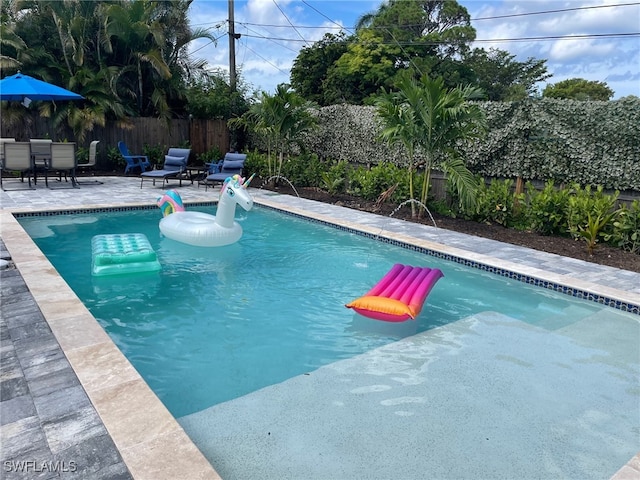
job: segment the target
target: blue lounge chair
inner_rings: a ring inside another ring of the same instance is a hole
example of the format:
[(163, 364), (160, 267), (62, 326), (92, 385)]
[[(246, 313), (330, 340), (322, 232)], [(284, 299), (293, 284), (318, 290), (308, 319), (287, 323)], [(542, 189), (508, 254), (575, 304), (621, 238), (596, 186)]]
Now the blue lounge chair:
[(205, 190), (210, 184), (219, 183), (223, 183), (226, 178), (231, 177), (236, 174), (242, 175), (247, 154), (233, 153), (230, 152), (225, 154), (224, 159), (219, 162), (209, 164), (209, 174), (204, 181), (205, 185)]
[(176, 178), (180, 180), (180, 187), (182, 184), (182, 180), (187, 170), (187, 165), (191, 151), (190, 149), (170, 148), (165, 158), (165, 161), (162, 169), (158, 170), (153, 170), (146, 172), (142, 172), (140, 176), (141, 180), (141, 189), (144, 179), (152, 179), (154, 187), (155, 185), (156, 179), (162, 179), (163, 183), (162, 186), (163, 188), (170, 178)]
[(132, 155), (130, 154), (126, 145), (123, 141), (118, 141), (118, 148), (122, 156), (126, 160), (125, 175), (130, 169), (140, 168), (141, 172), (145, 172), (148, 168), (150, 170), (152, 167), (149, 161), (147, 156), (143, 155)]

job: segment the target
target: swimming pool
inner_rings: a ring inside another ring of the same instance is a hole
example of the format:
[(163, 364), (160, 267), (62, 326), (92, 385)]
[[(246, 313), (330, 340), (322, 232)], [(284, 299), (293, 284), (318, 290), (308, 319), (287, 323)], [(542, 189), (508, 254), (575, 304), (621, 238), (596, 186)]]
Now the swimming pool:
[[(625, 315), (602, 307), (500, 277), (338, 231), (260, 210), (242, 217), (245, 235), (239, 245), (193, 254), (180, 245), (158, 238), (156, 211), (114, 213), (114, 223), (103, 225), (101, 215), (74, 216), (67, 222), (58, 216), (49, 229), (59, 236), (49, 236), (45, 229), (32, 235), (45, 253), (173, 412), (188, 425), (193, 417), (204, 426), (201, 414), (223, 402), (227, 408), (239, 394), (243, 403), (274, 386), (294, 383), (319, 367), (363, 358), (359, 355), (416, 333), (422, 339), (427, 332), (445, 336), (477, 316), (496, 309), (512, 323), (536, 330), (537, 347), (545, 347), (544, 332), (578, 331), (586, 318), (602, 315), (609, 326), (631, 324)], [(446, 274), (433, 291), (418, 322), (402, 325), (400, 331), (378, 331), (379, 324), (362, 322), (342, 305), (367, 290), (395, 261), (428, 264), (442, 269)], [(134, 221), (135, 231), (146, 233), (162, 257), (164, 269), (159, 278), (146, 278), (144, 290), (136, 287), (137, 282), (94, 282), (89, 275), (90, 248), (75, 239), (83, 234), (120, 232), (125, 219)], [(196, 388), (206, 380), (223, 386), (211, 389), (198, 400), (185, 402), (179, 393)], [(153, 383), (163, 383), (165, 372), (180, 372), (167, 382), (180, 382), (193, 370), (196, 375), (186, 383), (156, 389)], [(200, 369), (200, 353), (218, 351), (213, 369), (210, 363)], [(292, 339), (292, 345), (306, 347), (299, 351), (279, 343), (269, 349), (267, 340)], [(20, 219), (28, 232), (43, 227), (37, 220)], [(363, 386), (360, 391), (379, 395), (384, 389)], [(175, 345), (188, 346), (189, 356), (169, 348)], [(499, 357), (517, 359), (518, 348)], [(259, 249), (269, 239), (277, 241), (264, 252)], [(282, 354), (284, 360), (271, 365), (267, 360)], [(55, 252), (73, 253), (72, 261)], [(150, 345), (155, 345), (151, 354), (142, 352)], [(177, 280), (180, 272), (188, 274), (185, 280)], [(194, 310), (198, 319), (186, 319)], [(311, 324), (301, 323), (308, 313)], [(200, 329), (205, 319), (210, 330)], [(511, 336), (504, 334), (501, 338), (508, 343)], [(518, 340), (526, 346), (526, 336)], [(463, 346), (472, 346), (468, 338)], [(219, 346), (214, 340), (224, 340)]]

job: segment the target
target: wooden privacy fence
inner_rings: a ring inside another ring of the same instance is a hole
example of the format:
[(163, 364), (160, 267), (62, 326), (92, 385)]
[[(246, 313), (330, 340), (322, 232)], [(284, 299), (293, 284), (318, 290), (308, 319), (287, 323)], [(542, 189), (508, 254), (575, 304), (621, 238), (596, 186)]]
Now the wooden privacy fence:
[(189, 119), (175, 119), (168, 122), (153, 118), (140, 117), (131, 119), (132, 128), (123, 129), (110, 122), (104, 127), (94, 127), (93, 131), (87, 133), (84, 142), (76, 142), (73, 133), (67, 124), (55, 129), (50, 118), (42, 118), (35, 112), (29, 112), (31, 116), (27, 116), (22, 124), (10, 126), (5, 121), (0, 122), (1, 137), (14, 138), (19, 141), (27, 141), (31, 138), (50, 138), (55, 141), (66, 141), (78, 143), (78, 147), (88, 148), (91, 141), (98, 140), (97, 161), (98, 168), (115, 167), (109, 164), (108, 151), (117, 148), (118, 142), (122, 140), (126, 143), (131, 153), (142, 154), (145, 146), (162, 147), (163, 152), (169, 148), (190, 145), (191, 151), (190, 163), (197, 162), (197, 156), (217, 147), (222, 153), (229, 151), (230, 141), (229, 131), (225, 120)]

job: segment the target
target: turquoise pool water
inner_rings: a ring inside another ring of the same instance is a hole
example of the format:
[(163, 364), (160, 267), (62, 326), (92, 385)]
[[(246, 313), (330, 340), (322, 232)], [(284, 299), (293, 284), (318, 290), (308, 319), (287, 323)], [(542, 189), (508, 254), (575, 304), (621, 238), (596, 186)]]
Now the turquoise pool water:
[[(638, 316), (307, 221), (262, 208), (235, 214), (245, 231), (238, 244), (213, 249), (191, 247), (160, 237), (157, 210), (23, 217), (18, 220), (224, 478), (608, 478), (640, 448)], [(362, 318), (343, 305), (364, 293), (397, 262), (441, 268), (445, 275), (435, 286), (418, 320), (395, 325)], [(144, 233), (158, 254), (163, 269), (157, 274), (107, 278), (91, 277), (91, 239), (95, 234)], [(214, 214), (214, 206), (194, 209)]]
[[(222, 248), (191, 247), (162, 237), (158, 230), (159, 210), (146, 210), (20, 219), (23, 226), (125, 354), (177, 418), (279, 382), (337, 360), (353, 356), (407, 336), (456, 321), (481, 311), (494, 311), (554, 330), (599, 310), (597, 305), (389, 245), (264, 209), (236, 215), (245, 230), (241, 242)], [(395, 262), (441, 268), (446, 276), (437, 283), (417, 321), (394, 325), (361, 318), (343, 305), (366, 292)], [(163, 269), (160, 274), (98, 278), (91, 275), (91, 239), (95, 234), (144, 233), (156, 251)], [(199, 209), (214, 214), (214, 207)]]

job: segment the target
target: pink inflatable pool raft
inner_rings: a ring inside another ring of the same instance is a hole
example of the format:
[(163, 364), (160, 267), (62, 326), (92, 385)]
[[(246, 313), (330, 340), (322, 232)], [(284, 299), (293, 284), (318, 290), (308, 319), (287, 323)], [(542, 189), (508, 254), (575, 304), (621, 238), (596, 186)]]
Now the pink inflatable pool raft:
[(374, 319), (391, 322), (399, 322), (416, 318), (420, 312), (428, 295), (437, 281), (444, 276), (441, 270), (424, 267), (415, 267), (407, 265), (395, 264), (387, 274), (368, 292), (363, 296), (347, 304), (346, 307), (352, 309), (361, 315)]

